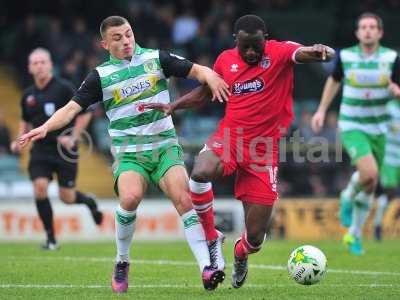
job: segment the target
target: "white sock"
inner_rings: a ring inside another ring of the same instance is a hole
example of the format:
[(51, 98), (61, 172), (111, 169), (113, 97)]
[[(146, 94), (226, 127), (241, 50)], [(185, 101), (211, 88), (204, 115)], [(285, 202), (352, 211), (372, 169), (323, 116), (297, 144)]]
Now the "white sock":
[(198, 263), (201, 273), (205, 267), (210, 265), (210, 261), (209, 252), (205, 236), (204, 231), (197, 215), (194, 209), (192, 209), (181, 216), (183, 223), (184, 227), (184, 231), (186, 239)]
[(129, 252), (134, 230), (135, 229), (136, 211), (129, 211), (125, 210), (119, 205), (115, 212), (115, 222), (116, 234), (117, 254), (116, 261), (124, 261), (129, 262)]
[(381, 226), (383, 217), (388, 204), (388, 198), (386, 194), (383, 194), (379, 196), (377, 200), (377, 207), (374, 221), (374, 225), (377, 226)]
[(357, 171), (353, 173), (348, 184), (343, 192), (342, 192), (345, 198), (349, 199), (353, 199), (357, 193), (361, 190), (361, 187), (359, 183), (359, 172)]
[(353, 210), (352, 217), (352, 222), (349, 231), (350, 234), (360, 239), (362, 235), (362, 229), (365, 222), (367, 218), (369, 213), (370, 205), (373, 199), (373, 193), (369, 194), (361, 190), (356, 196), (354, 200)]
[(190, 178), (189, 183), (190, 191), (197, 194), (202, 194), (209, 191), (211, 188), (212, 190), (212, 186), (211, 182), (201, 183), (202, 182), (197, 182)]

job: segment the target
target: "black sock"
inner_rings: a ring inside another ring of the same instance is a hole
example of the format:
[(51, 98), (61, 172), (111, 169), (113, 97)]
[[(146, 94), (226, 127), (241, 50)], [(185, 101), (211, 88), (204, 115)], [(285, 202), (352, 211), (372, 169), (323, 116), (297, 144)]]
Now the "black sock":
[(45, 199), (35, 199), (37, 210), (46, 232), (48, 241), (54, 243), (55, 243), (54, 229), (53, 220), (53, 213), (52, 208), (50, 202), (48, 198), (43, 198)]
[(93, 211), (96, 210), (97, 210), (97, 205), (94, 199), (86, 194), (79, 192), (81, 191), (76, 191), (76, 199), (75, 203), (79, 204), (83, 204), (87, 205), (89, 209)]

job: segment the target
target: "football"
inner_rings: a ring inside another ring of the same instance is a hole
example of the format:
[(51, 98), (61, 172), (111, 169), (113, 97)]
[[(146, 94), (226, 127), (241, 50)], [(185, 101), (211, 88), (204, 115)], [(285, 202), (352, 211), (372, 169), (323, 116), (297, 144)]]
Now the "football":
[(326, 257), (323, 252), (319, 249), (313, 246), (308, 245), (304, 245), (295, 249), (290, 255), (288, 262), (288, 268), (289, 276), (298, 283), (304, 285), (310, 285), (318, 283), (325, 275), (326, 271), (327, 261)]

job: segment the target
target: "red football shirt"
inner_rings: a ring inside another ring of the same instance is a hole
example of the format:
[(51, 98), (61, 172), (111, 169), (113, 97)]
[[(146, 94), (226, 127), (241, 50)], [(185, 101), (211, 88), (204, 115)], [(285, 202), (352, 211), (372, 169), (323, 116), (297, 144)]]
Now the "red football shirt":
[[(225, 114), (219, 125), (219, 130), (223, 130), (223, 128), (230, 128), (231, 138), (237, 136), (236, 132), (240, 132), (244, 140), (248, 142), (255, 137), (267, 137), (278, 138), (284, 134), (290, 125), (293, 118), (292, 105), (293, 79), (293, 67), (295, 63), (294, 57), (296, 50), (303, 45), (291, 42), (280, 42), (273, 40), (268, 40), (265, 44), (264, 55), (260, 63), (256, 66), (250, 66), (243, 61), (237, 48), (230, 49), (223, 52), (218, 56), (214, 66), (214, 70), (221, 75), (230, 87), (232, 95), (226, 105)], [(236, 128), (243, 128), (240, 131)]]

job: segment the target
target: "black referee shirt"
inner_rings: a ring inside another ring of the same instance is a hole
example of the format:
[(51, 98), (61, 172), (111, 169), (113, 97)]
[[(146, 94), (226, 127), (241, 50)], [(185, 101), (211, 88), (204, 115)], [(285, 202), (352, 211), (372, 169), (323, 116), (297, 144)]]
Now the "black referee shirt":
[[(34, 85), (31, 86), (24, 90), (21, 101), (22, 119), (26, 122), (31, 124), (35, 128), (40, 126), (44, 123), (59, 109), (66, 105), (71, 99), (75, 92), (75, 89), (72, 84), (64, 79), (53, 77), (43, 89), (39, 89)], [(73, 127), (75, 119), (65, 127), (61, 129), (48, 133), (44, 139), (36, 141), (34, 147), (40, 146), (49, 147), (56, 147), (57, 141), (57, 137), (66, 129)]]

